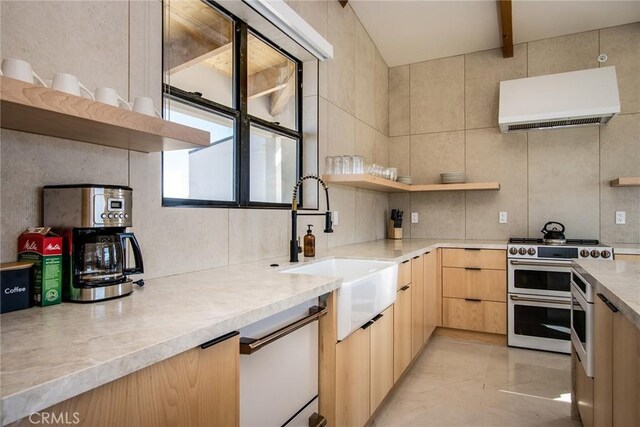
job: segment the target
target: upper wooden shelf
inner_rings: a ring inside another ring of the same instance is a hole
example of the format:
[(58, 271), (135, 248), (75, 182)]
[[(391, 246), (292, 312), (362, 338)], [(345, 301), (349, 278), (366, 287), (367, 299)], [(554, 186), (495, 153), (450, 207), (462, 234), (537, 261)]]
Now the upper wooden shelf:
[(109, 105), (44, 87), (38, 86), (3, 76), (0, 81), (0, 127), (15, 130), (143, 152), (155, 152), (189, 148), (197, 148), (209, 146), (211, 137), (208, 132)]
[(500, 190), (500, 184), (496, 182), (484, 183), (446, 184), (429, 184), (409, 185), (366, 174), (355, 174), (351, 175), (324, 175), (323, 179), (326, 183), (330, 183), (386, 192), (424, 192), (447, 191), (465, 191), (488, 190)]
[(640, 177), (620, 177), (610, 181), (610, 186), (613, 187), (629, 187), (640, 186)]

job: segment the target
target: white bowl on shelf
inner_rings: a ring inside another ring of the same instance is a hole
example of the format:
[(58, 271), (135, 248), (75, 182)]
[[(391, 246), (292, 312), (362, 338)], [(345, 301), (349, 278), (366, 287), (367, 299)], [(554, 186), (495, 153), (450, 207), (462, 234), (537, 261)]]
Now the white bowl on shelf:
[(404, 184), (411, 185), (412, 183), (412, 177), (410, 176), (398, 176), (397, 178), (397, 182)]
[(466, 174), (463, 172), (445, 172), (447, 173), (442, 173), (440, 174), (441, 178), (441, 183), (445, 184), (460, 183), (465, 183), (466, 181)]

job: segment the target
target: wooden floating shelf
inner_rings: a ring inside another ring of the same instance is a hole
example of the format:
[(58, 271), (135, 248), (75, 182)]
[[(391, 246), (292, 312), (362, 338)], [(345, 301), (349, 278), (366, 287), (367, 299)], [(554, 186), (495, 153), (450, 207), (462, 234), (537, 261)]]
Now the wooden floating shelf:
[(640, 177), (620, 177), (610, 181), (610, 186), (613, 187), (631, 187), (640, 186)]
[(448, 191), (467, 191), (490, 190), (500, 190), (500, 184), (496, 182), (484, 183), (443, 184), (427, 184), (409, 185), (366, 174), (354, 174), (352, 175), (324, 175), (323, 180), (328, 183), (343, 185), (372, 190), (387, 192), (425, 192)]
[(8, 129), (91, 143), (149, 153), (179, 149), (207, 147), (210, 143), (210, 133), (204, 131), (91, 100), (44, 87), (31, 84), (3, 76), (0, 81), (0, 127)]

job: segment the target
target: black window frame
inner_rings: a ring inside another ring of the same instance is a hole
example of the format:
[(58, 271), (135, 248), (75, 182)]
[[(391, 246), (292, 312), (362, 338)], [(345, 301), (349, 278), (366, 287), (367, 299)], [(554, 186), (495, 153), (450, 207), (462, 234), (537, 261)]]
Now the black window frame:
[[(232, 107), (202, 97), (200, 93), (184, 91), (165, 82), (165, 34), (166, 18), (163, 18), (162, 38), (163, 60), (162, 69), (163, 83), (162, 111), (164, 115), (167, 100), (173, 100), (204, 111), (219, 115), (234, 120), (234, 191), (235, 201), (225, 201), (194, 199), (170, 198), (164, 196), (164, 152), (161, 157), (161, 193), (163, 207), (195, 207), (261, 209), (290, 209), (291, 203), (256, 202), (250, 200), (250, 149), (251, 125), (293, 139), (297, 142), (296, 153), (296, 182), (302, 177), (303, 145), (303, 98), (302, 93), (303, 63), (236, 16), (211, 0), (200, 0), (217, 11), (228, 17), (233, 23), (233, 38)], [(248, 38), (250, 33), (294, 63), (296, 68), (296, 130), (287, 128), (276, 123), (248, 114)], [(299, 204), (302, 205), (302, 194), (298, 194)], [(163, 8), (169, 4), (163, 0)], [(169, 15), (164, 11), (164, 17)]]

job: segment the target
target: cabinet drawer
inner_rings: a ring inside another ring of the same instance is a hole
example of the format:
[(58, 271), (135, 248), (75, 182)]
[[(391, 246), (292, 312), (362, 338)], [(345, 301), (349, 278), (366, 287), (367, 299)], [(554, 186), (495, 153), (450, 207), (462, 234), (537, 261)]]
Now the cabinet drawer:
[(397, 290), (412, 282), (411, 281), (412, 272), (411, 265), (411, 260), (406, 261), (398, 265), (398, 275)]
[(506, 270), (495, 270), (483, 269), (479, 270), (471, 269), (444, 267), (443, 270), (443, 297), (466, 298), (470, 298), (502, 302), (506, 302)]
[(506, 303), (487, 301), (469, 301), (464, 299), (452, 298), (443, 298), (443, 326), (445, 327), (502, 334), (506, 334)]
[(482, 250), (460, 249), (444, 249), (443, 252), (442, 263), (443, 267), (477, 267), (489, 269), (495, 269), (506, 270), (506, 251), (502, 250)]

